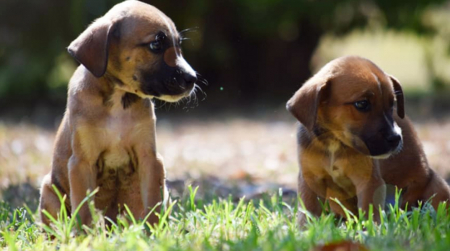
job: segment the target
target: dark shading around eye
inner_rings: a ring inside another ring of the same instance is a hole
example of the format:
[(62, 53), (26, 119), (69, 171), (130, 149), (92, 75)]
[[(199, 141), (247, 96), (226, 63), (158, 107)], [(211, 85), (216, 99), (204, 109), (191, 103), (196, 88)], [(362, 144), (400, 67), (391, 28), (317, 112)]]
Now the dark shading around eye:
[(152, 41), (154, 42), (150, 42), (149, 45), (150, 50), (154, 52), (159, 52), (161, 51), (163, 46), (162, 47), (162, 42), (160, 41)]
[(166, 37), (166, 36), (163, 32), (159, 32), (156, 36), (154, 41), (150, 42), (148, 45), (150, 50), (155, 53), (159, 53), (159, 52), (163, 51), (165, 43)]
[(354, 102), (354, 107), (358, 110), (363, 112), (371, 110), (370, 109), (370, 104), (368, 100), (362, 100), (360, 101)]

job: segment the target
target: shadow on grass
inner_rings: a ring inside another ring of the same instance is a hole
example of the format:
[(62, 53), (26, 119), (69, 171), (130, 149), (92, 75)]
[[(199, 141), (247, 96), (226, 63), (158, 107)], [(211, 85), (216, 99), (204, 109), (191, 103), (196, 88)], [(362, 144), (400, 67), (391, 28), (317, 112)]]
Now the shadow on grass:
[[(268, 183), (259, 184), (254, 182), (249, 178), (229, 180), (222, 179), (210, 175), (206, 175), (196, 179), (191, 178), (172, 180), (167, 180), (167, 184), (171, 198), (174, 200), (179, 200), (189, 195), (189, 186), (198, 187), (196, 198), (200, 200), (204, 203), (209, 203), (220, 198), (230, 199), (237, 203), (244, 196), (246, 201), (263, 199), (264, 200), (268, 199), (273, 195), (281, 192), (282, 200), (288, 203), (294, 202), (297, 196), (296, 191), (278, 184)], [(5, 189), (0, 191), (3, 201), (8, 204), (12, 208), (18, 208), (25, 205), (34, 212), (37, 210), (40, 194), (39, 189), (35, 187), (29, 182), (25, 182), (15, 185), (10, 185)]]

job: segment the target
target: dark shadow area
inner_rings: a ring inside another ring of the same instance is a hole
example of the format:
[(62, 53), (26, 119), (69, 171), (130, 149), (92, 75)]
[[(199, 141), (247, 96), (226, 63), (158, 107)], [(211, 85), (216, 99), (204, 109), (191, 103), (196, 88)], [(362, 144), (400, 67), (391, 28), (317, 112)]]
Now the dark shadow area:
[[(198, 187), (196, 197), (207, 203), (215, 199), (224, 198), (230, 198), (234, 203), (245, 197), (246, 201), (253, 200), (257, 200), (269, 197), (274, 194), (280, 193), (285, 200), (292, 201), (296, 199), (297, 195), (296, 191), (279, 184), (271, 183), (260, 183), (253, 181), (251, 177), (244, 177), (239, 179), (227, 180), (210, 175), (206, 175), (199, 178), (194, 178), (188, 177), (185, 179), (167, 180), (167, 184), (172, 200), (178, 200), (186, 198), (189, 194), (189, 185), (194, 189)], [(39, 190), (29, 182), (25, 182), (20, 184), (12, 185), (3, 190), (0, 190), (0, 195), (3, 199), (2, 201), (9, 205), (12, 209), (27, 206), (33, 213), (37, 210), (39, 203)]]

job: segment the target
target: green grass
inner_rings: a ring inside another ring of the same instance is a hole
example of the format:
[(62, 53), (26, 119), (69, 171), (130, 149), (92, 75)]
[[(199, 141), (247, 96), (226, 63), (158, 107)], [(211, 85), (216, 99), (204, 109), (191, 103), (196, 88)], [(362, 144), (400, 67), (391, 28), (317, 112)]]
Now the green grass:
[[(232, 202), (232, 196), (226, 199), (218, 198), (207, 201), (195, 197), (196, 190), (190, 188), (190, 193), (172, 203), (167, 209), (160, 212), (161, 222), (156, 226), (151, 226), (128, 215), (121, 218), (109, 226), (101, 215), (96, 213), (92, 227), (84, 227), (78, 231), (75, 222), (63, 215), (55, 220), (55, 227), (51, 229), (43, 229), (37, 224), (36, 214), (24, 208), (11, 209), (5, 202), (0, 203), (0, 247), (9, 250), (105, 250), (109, 251), (122, 250), (309, 250), (316, 245), (343, 240), (348, 240), (361, 243), (371, 250), (448, 250), (450, 246), (450, 217), (444, 203), (435, 211), (427, 204), (408, 212), (399, 209), (397, 205), (392, 205), (386, 212), (382, 212), (382, 223), (376, 226), (370, 219), (366, 219), (361, 212), (359, 216), (349, 214), (347, 221), (337, 220), (331, 215), (324, 215), (318, 218), (311, 218), (305, 228), (299, 228), (295, 216), (297, 212), (296, 201), (284, 202), (281, 193), (266, 195), (263, 199), (247, 201), (243, 198), (236, 202)], [(52, 240), (48, 239), (49, 232), (56, 237)]]

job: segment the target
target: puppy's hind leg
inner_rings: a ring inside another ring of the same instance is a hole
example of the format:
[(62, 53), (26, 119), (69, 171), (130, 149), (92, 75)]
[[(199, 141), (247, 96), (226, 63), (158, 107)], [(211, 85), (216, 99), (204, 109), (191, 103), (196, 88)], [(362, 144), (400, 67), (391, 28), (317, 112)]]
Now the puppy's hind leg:
[(44, 177), (41, 189), (41, 194), (39, 207), (40, 221), (46, 225), (50, 226), (51, 221), (43, 212), (43, 210), (47, 211), (53, 218), (57, 219), (58, 214), (60, 211), (61, 205), (60, 200), (54, 190), (52, 186), (51, 179), (51, 172)]
[(450, 199), (450, 190), (444, 179), (437, 175), (434, 171), (430, 169), (430, 179), (424, 190), (424, 196), (423, 200), (426, 201), (432, 197), (431, 202), (432, 206), (436, 209), (437, 209), (440, 202), (447, 201), (447, 207), (449, 207)]

